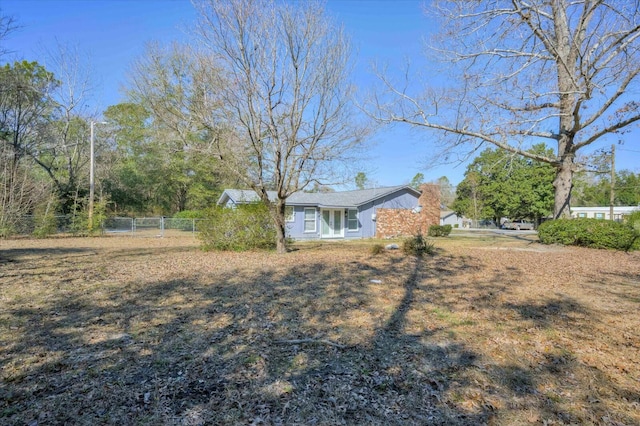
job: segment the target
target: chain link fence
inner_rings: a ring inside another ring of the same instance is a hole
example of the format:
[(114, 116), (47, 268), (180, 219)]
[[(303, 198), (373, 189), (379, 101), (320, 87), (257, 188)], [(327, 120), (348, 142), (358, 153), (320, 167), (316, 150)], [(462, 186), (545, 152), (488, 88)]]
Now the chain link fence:
[(42, 234), (59, 234), (72, 233), (73, 221), (70, 216), (60, 215), (51, 216), (44, 218), (31, 215), (25, 215), (15, 222), (8, 235), (15, 235), (24, 236)]
[(198, 230), (198, 226), (206, 219), (173, 218), (167, 217), (144, 217), (140, 218), (120, 217), (112, 217), (104, 221), (103, 230), (106, 234), (117, 234), (128, 235), (143, 237), (159, 237), (183, 235), (187, 233), (195, 234)]
[[(109, 217), (103, 221), (101, 228), (102, 233), (106, 235), (142, 237), (157, 237), (195, 235), (198, 231), (199, 226), (205, 219), (176, 218), (164, 217), (144, 217), (140, 218), (124, 217)], [(79, 232), (74, 226), (72, 216), (58, 215), (51, 218), (52, 224), (48, 229), (48, 235), (75, 234), (82, 234), (84, 230)], [(38, 218), (33, 216), (23, 216), (11, 234), (19, 236), (43, 236)]]

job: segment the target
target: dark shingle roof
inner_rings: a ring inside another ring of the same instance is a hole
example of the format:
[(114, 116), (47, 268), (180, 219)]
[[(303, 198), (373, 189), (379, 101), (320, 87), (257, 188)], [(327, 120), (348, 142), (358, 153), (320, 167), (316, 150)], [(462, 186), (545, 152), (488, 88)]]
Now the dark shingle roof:
[[(286, 205), (306, 205), (324, 207), (356, 207), (372, 201), (405, 188), (419, 195), (419, 192), (407, 185), (394, 186), (359, 190), (319, 193), (297, 192), (288, 197)], [(253, 190), (248, 190), (226, 189), (217, 204), (221, 204), (225, 195), (236, 203), (248, 203), (260, 201), (258, 196)], [(276, 200), (276, 192), (272, 191), (268, 191), (269, 199)]]

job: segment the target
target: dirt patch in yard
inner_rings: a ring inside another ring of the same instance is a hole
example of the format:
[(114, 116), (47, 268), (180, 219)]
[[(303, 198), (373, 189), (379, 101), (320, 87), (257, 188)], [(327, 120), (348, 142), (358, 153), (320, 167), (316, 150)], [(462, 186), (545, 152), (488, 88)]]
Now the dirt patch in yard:
[(0, 424), (21, 425), (78, 424), (142, 424), (193, 425), (216, 424), (459, 424), (640, 424), (640, 253), (540, 246), (533, 239), (455, 238), (437, 239), (438, 255), (417, 259), (393, 250), (371, 256), (372, 241), (297, 244), (291, 253), (203, 253), (194, 238), (108, 238), (0, 241)]

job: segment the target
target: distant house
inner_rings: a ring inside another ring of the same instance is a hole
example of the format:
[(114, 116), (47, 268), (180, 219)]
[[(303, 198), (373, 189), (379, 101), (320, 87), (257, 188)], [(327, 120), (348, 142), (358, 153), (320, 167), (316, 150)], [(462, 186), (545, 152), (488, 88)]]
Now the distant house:
[(470, 226), (471, 220), (467, 219), (462, 216), (458, 216), (454, 211), (448, 210), (441, 210), (440, 215), (440, 225), (450, 225), (456, 228), (465, 228)]
[[(407, 185), (349, 191), (316, 193), (298, 192), (291, 195), (286, 201), (286, 231), (288, 237), (298, 240), (321, 239), (355, 239), (376, 237), (381, 238), (403, 235), (411, 235), (418, 231), (426, 233), (428, 226), (439, 223), (439, 189), (433, 185), (424, 185), (421, 192)], [(250, 190), (226, 189), (220, 197), (217, 204), (223, 206), (232, 207), (242, 204), (258, 202), (259, 198), (255, 192)], [(276, 200), (276, 192), (267, 192), (270, 199)]]
[[(596, 207), (570, 207), (571, 217), (576, 218), (593, 218), (607, 220), (611, 220), (610, 213), (610, 207), (602, 207), (600, 206)], [(622, 221), (624, 217), (632, 213), (632, 212), (640, 210), (640, 206), (614, 206), (613, 211), (614, 217), (613, 219), (617, 221)]]

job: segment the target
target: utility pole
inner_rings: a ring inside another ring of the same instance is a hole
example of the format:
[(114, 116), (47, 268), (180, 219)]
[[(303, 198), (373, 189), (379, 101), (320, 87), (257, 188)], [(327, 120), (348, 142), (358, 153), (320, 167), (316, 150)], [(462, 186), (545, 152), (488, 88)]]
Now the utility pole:
[(611, 149), (611, 175), (610, 198), (610, 220), (614, 222), (614, 214), (615, 184), (615, 144), (612, 144)]

